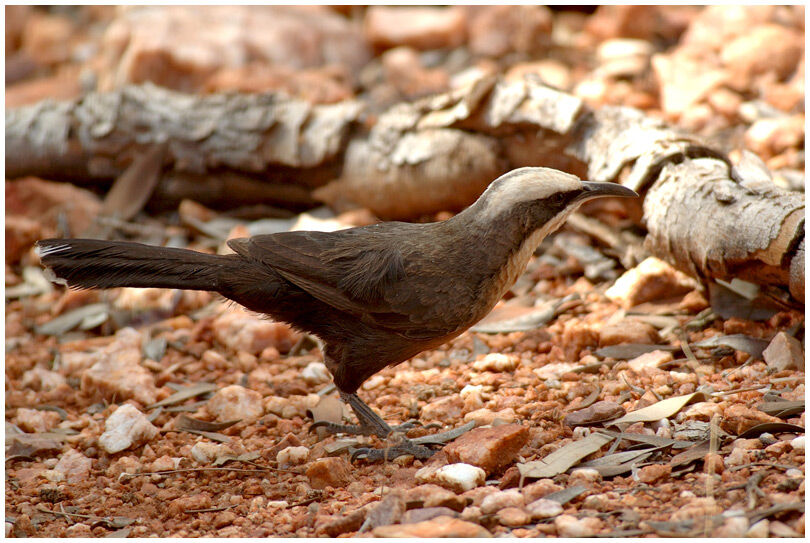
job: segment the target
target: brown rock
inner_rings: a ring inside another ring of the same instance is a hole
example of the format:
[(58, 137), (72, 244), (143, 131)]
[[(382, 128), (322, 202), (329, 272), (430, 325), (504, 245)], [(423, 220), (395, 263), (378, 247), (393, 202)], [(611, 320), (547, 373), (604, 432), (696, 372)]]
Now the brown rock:
[(61, 420), (60, 415), (53, 411), (48, 411), (24, 408), (18, 408), (15, 420), (16, 423), (23, 431), (35, 433), (42, 432), (46, 432), (55, 427)]
[[(81, 391), (92, 398), (121, 401), (132, 398), (144, 405), (155, 403), (157, 396), (154, 375), (140, 364), (143, 357), (140, 347), (140, 335), (131, 328), (123, 328), (116, 335), (116, 341), (96, 354), (97, 359), (90, 368), (81, 373)], [(95, 358), (87, 357), (91, 362)]]
[(627, 343), (650, 344), (655, 344), (660, 340), (657, 331), (652, 325), (633, 319), (624, 319), (615, 324), (602, 327), (599, 331), (599, 342), (600, 346), (606, 346)]
[(745, 143), (747, 147), (762, 157), (770, 157), (791, 149), (800, 147), (804, 140), (804, 114), (759, 119), (752, 124), (745, 133)]
[(455, 511), (462, 512), (466, 504), (466, 500), (460, 496), (451, 491), (434, 484), (426, 484), (415, 487), (406, 494), (406, 504), (409, 509), (420, 508), (448, 508)]
[(424, 68), (416, 51), (408, 47), (398, 47), (385, 52), (381, 57), (382, 66), (384, 71), (386, 81), (395, 87), (398, 92), (406, 99), (412, 99), (427, 95), (440, 93), (449, 90), (450, 78), (449, 74), (443, 68)]
[(573, 427), (599, 423), (615, 419), (624, 415), (627, 411), (620, 405), (611, 401), (599, 401), (586, 408), (575, 411), (565, 416), (564, 423), (568, 426)]
[(768, 422), (783, 422), (779, 419), (741, 404), (733, 404), (725, 409), (720, 425), (723, 430), (735, 436), (743, 433), (756, 425)]
[(355, 532), (360, 529), (366, 517), (367, 509), (361, 508), (345, 516), (341, 515), (318, 528), (315, 531), (324, 533), (330, 537), (336, 537), (342, 534), (350, 532)]
[(364, 25), (364, 29), (367, 41), (377, 48), (382, 49), (404, 45), (420, 49), (454, 48), (463, 43), (466, 37), (466, 17), (463, 9), (455, 7), (446, 8), (434, 7), (400, 7), (372, 6), (367, 10)]
[(769, 368), (775, 371), (780, 371), (790, 369), (795, 369), (803, 371), (805, 365), (804, 354), (801, 343), (798, 340), (784, 332), (778, 332), (771, 341), (768, 346), (763, 352), (763, 357)]
[(467, 538), (472, 537), (493, 537), (488, 531), (477, 524), (446, 516), (442, 516), (427, 521), (411, 524), (386, 526), (375, 528), (371, 534), (376, 537), (399, 538), (424, 538), (447, 537)]
[(754, 76), (773, 71), (781, 80), (793, 73), (803, 52), (804, 37), (800, 32), (782, 25), (772, 24), (763, 24), (743, 33), (734, 40), (724, 46), (720, 55), (721, 60), (736, 77), (746, 83)]
[(335, 488), (340, 488), (348, 484), (352, 479), (351, 468), (346, 460), (340, 457), (329, 457), (316, 460), (309, 465), (306, 471), (311, 486), (316, 489), (322, 489), (328, 486)]
[(628, 361), (628, 365), (634, 372), (641, 372), (646, 368), (657, 368), (660, 366), (673, 360), (673, 354), (668, 351), (656, 350), (651, 352), (645, 353)]
[(498, 57), (511, 53), (531, 54), (540, 51), (549, 43), (552, 24), (551, 11), (544, 6), (530, 5), (521, 6), (503, 5), (492, 5), (471, 9), (468, 44), (471, 52), (478, 55)]
[(470, 464), (480, 467), (490, 475), (511, 464), (519, 451), (528, 440), (529, 436), (529, 428), (516, 424), (512, 424), (488, 428), (477, 428), (472, 430), (444, 448), (446, 454), (450, 462), (461, 462)]
[(531, 503), (552, 493), (563, 490), (562, 486), (555, 483), (550, 479), (540, 479), (540, 480), (525, 486), (522, 491), (525, 498), (525, 503)]
[(206, 492), (202, 492), (202, 493), (184, 496), (171, 501), (168, 506), (168, 514), (173, 517), (177, 517), (183, 515), (185, 511), (211, 508), (212, 504), (211, 496)]
[(42, 237), (41, 232), (42, 232), (40, 223), (34, 220), (18, 215), (6, 215), (5, 220), (5, 256), (7, 264), (16, 264), (21, 258), (32, 246), (34, 242)]
[(636, 267), (624, 273), (605, 293), (607, 297), (627, 308), (649, 301), (668, 299), (693, 290), (696, 286), (695, 281), (658, 258), (648, 257)]
[(157, 6), (139, 7), (117, 12), (117, 18), (108, 25), (100, 48), (107, 53), (99, 78), (99, 90), (108, 90), (126, 83), (149, 81), (164, 87), (189, 92), (202, 88), (214, 73), (222, 69), (243, 67), (249, 58), (257, 64), (288, 66), (293, 69), (317, 68), (332, 63), (342, 66), (348, 75), (357, 74), (370, 58), (370, 53), (360, 34), (349, 20), (324, 7), (316, 6), (190, 6)]
[(219, 421), (226, 421), (239, 420), (249, 422), (257, 420), (264, 412), (261, 395), (257, 392), (238, 385), (232, 385), (220, 389), (206, 404), (206, 410)]
[(530, 515), (521, 508), (515, 507), (508, 507), (498, 511), (496, 515), (497, 520), (501, 525), (510, 527), (521, 526), (529, 523), (531, 519)]
[(585, 28), (586, 32), (600, 40), (615, 38), (636, 38), (650, 41), (666, 36), (670, 39), (677, 38), (686, 27), (693, 13), (697, 13), (697, 8), (685, 6), (603, 5), (598, 7), (596, 12), (588, 18)]
[(100, 199), (92, 192), (77, 187), (69, 183), (57, 183), (33, 177), (27, 177), (6, 183), (6, 212), (11, 215), (23, 215), (40, 223), (55, 234), (59, 215), (62, 214), (66, 217), (71, 233), (78, 235), (88, 227), (101, 209)]
[(61, 70), (53, 76), (43, 77), (32, 80), (25, 80), (7, 87), (5, 99), (6, 108), (13, 108), (36, 103), (46, 99), (51, 99), (60, 101), (78, 98), (82, 93), (82, 89), (78, 70)]
[(652, 484), (662, 480), (670, 476), (672, 468), (669, 464), (654, 464), (643, 467), (639, 470), (638, 475), (640, 481), (646, 484)]
[(235, 513), (231, 511), (223, 511), (218, 513), (214, 518), (213, 523), (214, 528), (219, 529), (232, 524), (237, 517)]
[(75, 31), (75, 26), (71, 19), (65, 16), (45, 14), (37, 11), (32, 17), (28, 18), (25, 28), (22, 34), (22, 50), (39, 65), (46, 66), (60, 63), (69, 59), (71, 52), (70, 41)]
[(444, 516), (452, 518), (459, 518), (459, 512), (445, 507), (428, 507), (424, 508), (410, 510), (405, 513), (401, 520), (401, 524), (410, 524), (432, 520), (437, 517)]
[(430, 401), (420, 412), (420, 419), (427, 421), (437, 421), (448, 424), (458, 420), (461, 418), (463, 402), (459, 395), (455, 394), (454, 395), (439, 399)]
[(370, 509), (365, 520), (368, 529), (395, 524), (399, 523), (406, 510), (405, 498), (402, 492), (395, 490), (388, 492), (381, 501)]
[(92, 465), (92, 460), (74, 449), (69, 449), (62, 455), (54, 468), (54, 471), (61, 473), (68, 483), (77, 483), (86, 481), (90, 472)]

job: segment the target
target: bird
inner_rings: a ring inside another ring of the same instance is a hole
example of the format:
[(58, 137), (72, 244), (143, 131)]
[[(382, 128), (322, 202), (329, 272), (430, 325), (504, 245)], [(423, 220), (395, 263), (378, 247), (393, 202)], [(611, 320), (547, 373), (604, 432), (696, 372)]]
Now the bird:
[[(408, 423), (391, 427), (356, 394), (361, 384), (378, 371), (448, 342), (485, 317), (521, 275), (543, 238), (561, 226), (568, 216), (584, 202), (601, 197), (638, 197), (634, 191), (617, 183), (584, 181), (571, 174), (546, 167), (521, 167), (496, 178), (473, 204), (446, 220), (426, 223), (384, 222), (331, 232), (293, 231), (227, 240), (233, 254), (215, 255), (185, 249), (151, 246), (133, 242), (86, 239), (47, 239), (36, 242), (40, 260), (55, 280), (74, 288), (151, 287), (213, 291), (249, 309), (319, 338), (323, 357), (342, 401), (350, 406), (359, 423), (315, 422), (333, 434), (375, 435), (384, 440), (395, 431), (408, 429)], [(372, 460), (408, 454), (425, 459), (435, 451), (405, 438), (385, 449), (363, 448), (361, 457)]]

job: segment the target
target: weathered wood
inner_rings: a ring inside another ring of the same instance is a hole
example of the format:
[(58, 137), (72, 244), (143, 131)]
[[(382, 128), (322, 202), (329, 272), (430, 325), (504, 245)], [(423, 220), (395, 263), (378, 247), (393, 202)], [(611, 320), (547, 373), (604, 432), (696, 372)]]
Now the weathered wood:
[(153, 144), (167, 143), (167, 161), (177, 170), (201, 174), (221, 167), (256, 174), (276, 165), (305, 169), (315, 167), (338, 157), (343, 150), (350, 126), (359, 117), (363, 106), (354, 100), (331, 105), (314, 105), (277, 94), (224, 94), (197, 96), (170, 91), (150, 84), (127, 86), (109, 93), (91, 93), (76, 101), (62, 102), (47, 101), (6, 111), (6, 177), (33, 175), (48, 177), (72, 175), (96, 178), (113, 178), (119, 176), (134, 156)]

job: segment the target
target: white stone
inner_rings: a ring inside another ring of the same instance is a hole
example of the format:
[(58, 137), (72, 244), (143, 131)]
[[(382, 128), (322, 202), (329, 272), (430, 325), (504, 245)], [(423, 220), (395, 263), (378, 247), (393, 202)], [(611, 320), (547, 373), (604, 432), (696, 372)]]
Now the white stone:
[(501, 372), (514, 370), (519, 364), (519, 359), (515, 356), (498, 353), (490, 353), (473, 363), (473, 368), (477, 371), (486, 371)]
[(804, 472), (800, 470), (795, 468), (791, 468), (791, 469), (786, 470), (785, 475), (786, 477), (791, 479), (800, 478), (804, 478)]
[(494, 513), (508, 507), (522, 507), (524, 503), (524, 499), (520, 491), (516, 489), (501, 491), (486, 496), (481, 503), (481, 509), (483, 513), (488, 514)]
[(562, 515), (553, 520), (559, 537), (570, 537), (575, 538), (590, 537), (596, 534), (598, 527), (601, 523), (598, 518), (588, 518), (578, 519), (572, 515)]
[(232, 452), (230, 448), (223, 444), (212, 443), (207, 441), (202, 441), (195, 443), (190, 452), (191, 455), (194, 460), (201, 464), (206, 464), (224, 455)]
[(800, 436), (791, 440), (791, 445), (794, 450), (805, 450), (805, 436)]
[(483, 469), (468, 464), (460, 463), (446, 465), (438, 468), (434, 466), (427, 466), (416, 472), (415, 477), (418, 482), (427, 483), (435, 483), (456, 492), (463, 492), (475, 488), (484, 484), (486, 479), (486, 474)]
[(62, 475), (62, 479), (71, 482), (76, 482), (86, 478), (90, 471), (92, 466), (92, 460), (74, 449), (68, 449), (59, 459), (55, 466), (53, 471)]
[(582, 480), (588, 482), (596, 482), (601, 481), (602, 477), (600, 473), (596, 469), (590, 468), (579, 468), (572, 471), (571, 475), (571, 479), (575, 479)]
[(538, 520), (552, 518), (562, 514), (563, 508), (559, 502), (543, 498), (541, 498), (532, 502), (525, 507), (533, 520)]
[(287, 447), (278, 452), (277, 456), (278, 468), (284, 468), (303, 464), (307, 459), (310, 450), (304, 446), (290, 446), (292, 447)]
[(776, 334), (762, 354), (765, 361), (769, 367), (774, 371), (780, 371), (788, 369), (795, 369), (804, 370), (804, 355), (801, 344), (797, 339), (783, 332), (780, 332)]
[(641, 355), (629, 361), (628, 362), (628, 366), (634, 371), (639, 372), (645, 368), (657, 368), (664, 364), (673, 360), (673, 355), (669, 352), (660, 350), (656, 350)]
[(140, 445), (154, 438), (159, 434), (159, 430), (134, 406), (130, 404), (123, 404), (105, 421), (105, 432), (99, 437), (98, 442), (101, 447), (109, 453), (116, 453), (132, 447)]
[(747, 450), (742, 448), (733, 448), (731, 452), (726, 456), (724, 460), (724, 464), (728, 467), (737, 466), (745, 464), (749, 461), (748, 458)]
[(308, 385), (316, 385), (326, 383), (331, 380), (331, 375), (323, 362), (310, 362), (301, 372), (301, 377)]

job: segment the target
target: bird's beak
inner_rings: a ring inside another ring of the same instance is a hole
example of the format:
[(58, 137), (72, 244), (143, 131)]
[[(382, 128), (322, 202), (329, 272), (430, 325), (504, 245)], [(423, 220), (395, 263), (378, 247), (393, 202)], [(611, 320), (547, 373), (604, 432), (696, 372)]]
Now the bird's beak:
[(581, 195), (576, 199), (580, 201), (602, 197), (638, 197), (638, 194), (633, 190), (616, 183), (582, 181), (583, 191)]

